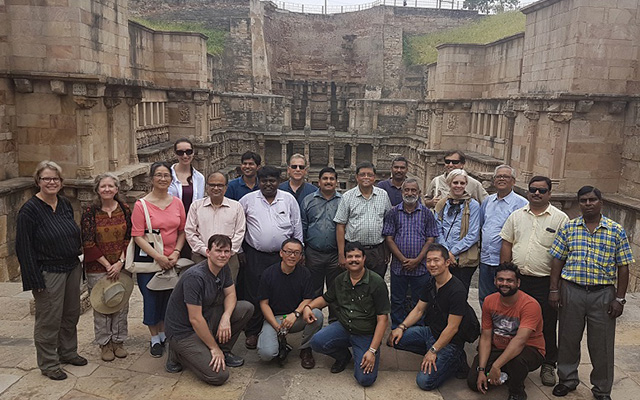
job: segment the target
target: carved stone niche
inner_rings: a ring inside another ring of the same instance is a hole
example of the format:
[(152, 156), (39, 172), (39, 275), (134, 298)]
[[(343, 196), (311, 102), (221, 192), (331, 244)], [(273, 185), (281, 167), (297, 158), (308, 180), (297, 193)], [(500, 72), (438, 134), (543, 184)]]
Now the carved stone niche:
[(19, 93), (33, 93), (33, 85), (30, 79), (14, 79), (15, 90)]
[(610, 104), (608, 112), (610, 114), (616, 115), (614, 114), (620, 114), (624, 112), (626, 108), (627, 102), (623, 101), (615, 101)]
[(51, 80), (50, 82), (50, 86), (52, 93), (60, 95), (65, 95), (67, 94), (66, 85), (64, 81), (58, 80)]
[(588, 100), (582, 100), (577, 102), (575, 110), (578, 113), (585, 113), (590, 112), (594, 104), (594, 101)]
[(560, 112), (556, 113), (548, 113), (548, 118), (553, 121), (557, 123), (567, 123), (572, 119), (573, 115), (572, 113), (568, 112)]

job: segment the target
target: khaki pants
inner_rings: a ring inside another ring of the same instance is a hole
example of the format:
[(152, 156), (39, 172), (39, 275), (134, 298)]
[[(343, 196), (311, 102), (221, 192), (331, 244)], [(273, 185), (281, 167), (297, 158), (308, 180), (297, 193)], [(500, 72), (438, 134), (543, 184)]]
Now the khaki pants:
[[(95, 310), (93, 311), (94, 317), (94, 326), (95, 342), (99, 345), (104, 346), (110, 342), (119, 343), (123, 343), (128, 334), (128, 325), (127, 321), (129, 306), (128, 300), (122, 310), (112, 314), (103, 314)], [(86, 273), (88, 288), (91, 291), (97, 282), (108, 274), (105, 273)], [(121, 274), (130, 274), (126, 271), (122, 269)]]
[(34, 330), (34, 340), (37, 353), (37, 364), (42, 371), (59, 369), (61, 360), (68, 360), (77, 356), (77, 325), (80, 313), (80, 282), (82, 274), (82, 269), (79, 263), (74, 269), (66, 273), (59, 273), (43, 272), (46, 288), (43, 292), (33, 291), (36, 311)]
[[(239, 270), (239, 264), (238, 255), (234, 254), (229, 260), (228, 264), (230, 268), (232, 275), (233, 281), (237, 286), (237, 278)], [(206, 260), (206, 257), (194, 252), (191, 257), (191, 260), (195, 262), (196, 264), (205, 260)]]

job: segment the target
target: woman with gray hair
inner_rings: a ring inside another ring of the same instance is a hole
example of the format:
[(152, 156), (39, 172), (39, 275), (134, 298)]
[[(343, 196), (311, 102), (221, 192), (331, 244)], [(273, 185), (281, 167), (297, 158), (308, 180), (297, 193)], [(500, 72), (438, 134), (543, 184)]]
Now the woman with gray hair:
[(438, 232), (437, 242), (443, 245), (449, 250), (452, 263), (450, 269), (452, 274), (462, 281), (468, 292), (472, 277), (479, 264), (478, 242), (480, 233), (480, 204), (465, 191), (468, 181), (468, 176), (465, 170), (459, 169), (453, 169), (447, 176), (446, 181), (449, 186), (449, 194), (438, 202), (435, 207)]
[[(84, 266), (87, 278), (87, 282), (90, 290), (104, 277), (114, 282), (119, 280), (120, 274), (130, 274), (126, 271), (122, 271), (125, 261), (125, 253), (131, 237), (131, 212), (128, 206), (118, 199), (120, 180), (113, 173), (103, 173), (96, 177), (94, 183), (94, 191), (97, 197), (95, 202), (84, 211), (81, 222), (84, 253)], [(128, 301), (122, 309), (110, 314), (104, 314), (94, 309), (94, 326), (95, 340), (101, 349), (101, 358), (105, 361), (113, 361), (115, 357), (124, 358), (129, 354), (123, 347), (123, 343), (128, 333), (127, 317), (128, 313)]]
[(17, 216), (16, 252), (20, 266), (23, 289), (32, 291), (35, 302), (34, 342), (37, 354), (37, 364), (43, 375), (55, 380), (62, 380), (68, 377), (61, 368), (61, 364), (66, 363), (79, 366), (87, 364), (87, 360), (77, 354), (77, 327), (80, 311), (80, 282), (82, 275), (79, 257), (81, 253), (81, 232), (74, 219), (74, 214), (70, 201), (59, 194), (63, 186), (62, 168), (53, 161), (43, 161), (38, 164), (33, 179), (40, 190), (22, 206)]

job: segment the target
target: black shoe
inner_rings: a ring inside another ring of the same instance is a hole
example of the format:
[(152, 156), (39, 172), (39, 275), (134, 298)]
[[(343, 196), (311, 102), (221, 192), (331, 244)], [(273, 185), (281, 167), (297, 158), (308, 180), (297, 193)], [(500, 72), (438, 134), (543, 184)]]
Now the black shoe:
[(558, 383), (553, 389), (552, 394), (557, 397), (563, 397), (567, 395), (570, 392), (575, 390), (575, 388), (570, 388), (565, 385), (561, 383)]
[(470, 368), (467, 362), (466, 351), (465, 353), (464, 349), (460, 357), (460, 365), (457, 370), (455, 374), (455, 378), (458, 379), (467, 379), (470, 369)]
[(279, 350), (277, 357), (276, 357), (280, 366), (283, 366), (286, 359), (289, 353), (290, 352), (291, 352), (293, 348), (287, 343), (286, 336), (285, 334), (278, 334), (278, 338)]
[(609, 395), (596, 395), (594, 394), (595, 399), (598, 400), (611, 400), (611, 396)]
[(76, 355), (76, 356), (70, 359), (61, 359), (60, 362), (64, 364), (70, 364), (76, 366), (84, 366), (88, 364), (88, 360), (80, 355)]
[(234, 354), (230, 352), (226, 352), (225, 354), (224, 352), (225, 362), (226, 366), (233, 367), (239, 367), (243, 365), (244, 364), (244, 360), (242, 357), (234, 355)]
[(159, 358), (162, 357), (164, 350), (161, 344), (162, 343), (155, 343), (150, 346), (150, 352), (151, 356), (155, 358)]
[(183, 369), (182, 365), (180, 363), (169, 360), (168, 359), (165, 365), (165, 370), (170, 373), (178, 373), (182, 371)]
[(343, 371), (347, 366), (351, 360), (352, 358), (351, 353), (349, 353), (349, 356), (342, 360), (336, 360), (330, 369), (331, 373), (339, 373)]
[(525, 394), (509, 394), (508, 400), (525, 400), (527, 399), (527, 395)]
[(62, 369), (58, 368), (59, 369), (51, 370), (45, 370), (41, 371), (42, 375), (46, 376), (52, 380), (63, 380), (67, 378), (67, 375)]

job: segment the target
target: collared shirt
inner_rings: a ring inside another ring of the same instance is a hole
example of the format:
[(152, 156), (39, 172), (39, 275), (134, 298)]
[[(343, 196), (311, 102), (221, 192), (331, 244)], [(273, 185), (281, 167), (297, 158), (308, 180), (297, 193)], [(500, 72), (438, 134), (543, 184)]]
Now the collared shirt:
[[(433, 238), (438, 237), (437, 224), (432, 212), (422, 204), (417, 203), (416, 208), (413, 212), (409, 213), (404, 210), (404, 203), (400, 203), (392, 208), (385, 216), (382, 236), (391, 236), (399, 250), (406, 258), (416, 258), (421, 251), (429, 237)], [(427, 273), (426, 262), (426, 258), (423, 258), (415, 269), (410, 271), (403, 269), (402, 262), (393, 256), (391, 264), (391, 269), (396, 275), (417, 276), (423, 275)]]
[(482, 240), (481, 247), (480, 262), (488, 265), (497, 266), (500, 262), (500, 251), (502, 243), (502, 239), (499, 234), (505, 222), (511, 213), (527, 205), (528, 201), (523, 197), (512, 191), (501, 199), (497, 197), (497, 193), (489, 196), (481, 203), (481, 236)]
[(548, 253), (557, 232), (569, 219), (565, 213), (550, 204), (544, 212), (539, 215), (532, 213), (528, 204), (522, 208), (512, 213), (507, 219), (500, 233), (502, 239), (512, 244), (512, 260), (519, 268), (522, 275), (541, 277), (550, 275), (552, 256)]
[(299, 187), (297, 191), (293, 191), (289, 179), (279, 185), (279, 189), (287, 192), (293, 195), (296, 199), (299, 205), (301, 205), (304, 199), (309, 195), (315, 192), (318, 188), (312, 184), (305, 182)]
[(231, 250), (234, 254), (239, 252), (245, 235), (245, 225), (246, 221), (244, 211), (239, 202), (224, 197), (220, 206), (216, 206), (212, 205), (210, 197), (206, 197), (193, 203), (188, 213), (185, 228), (186, 239), (193, 252), (206, 256), (208, 240), (213, 234), (222, 234), (231, 238), (232, 244)]
[(283, 241), (293, 237), (303, 241), (303, 234), (298, 203), (292, 195), (279, 189), (273, 201), (270, 205), (260, 191), (249, 193), (240, 200), (246, 216), (246, 227), (245, 240), (248, 245), (261, 252), (275, 252), (279, 250)]
[(402, 191), (401, 187), (393, 186), (392, 178), (386, 179), (388, 180), (380, 181), (377, 185), (378, 187), (386, 191), (389, 197), (392, 206), (395, 206), (403, 202)]
[(444, 245), (456, 257), (460, 254), (470, 249), (474, 244), (478, 242), (480, 233), (480, 206), (475, 199), (468, 199), (469, 203), (469, 228), (467, 234), (460, 239), (462, 216), (465, 205), (461, 203), (459, 212), (449, 212), (451, 206), (448, 200), (441, 212), (442, 216), (436, 215), (436, 219), (438, 226), (438, 232), (437, 243)]
[[(438, 197), (439, 198), (446, 198), (448, 195), (450, 190), (449, 186), (446, 182), (446, 176), (443, 174), (432, 179), (424, 195), (430, 198)], [(468, 175), (467, 179), (468, 183), (465, 190), (469, 195), (481, 204), (488, 195), (488, 194), (480, 182)]]
[(301, 217), (305, 243), (309, 247), (321, 252), (335, 252), (337, 249), (336, 232), (336, 224), (334, 220), (338, 207), (343, 197), (338, 191), (328, 200), (324, 197), (319, 189), (316, 192), (306, 197), (302, 203), (301, 208)]
[(344, 193), (343, 198), (339, 205), (334, 222), (346, 225), (345, 234), (345, 240), (351, 242), (358, 241), (364, 246), (381, 244), (384, 240), (382, 233), (383, 223), (386, 212), (391, 209), (391, 205), (388, 195), (384, 190), (374, 186), (372, 194), (367, 200), (362, 194), (359, 187), (357, 186)]
[(341, 273), (322, 296), (327, 303), (336, 304), (338, 321), (352, 334), (363, 335), (372, 335), (377, 325), (377, 315), (387, 315), (390, 311), (390, 304), (387, 286), (383, 279), (377, 274), (365, 269), (364, 276), (353, 286), (348, 270)]
[(242, 176), (239, 177), (228, 182), (227, 189), (225, 193), (225, 197), (234, 200), (238, 201), (247, 194), (258, 190), (259, 186), (257, 178), (255, 184), (251, 189), (247, 186)]
[(550, 253), (555, 258), (566, 261), (561, 273), (562, 278), (581, 285), (615, 284), (617, 267), (630, 264), (635, 262), (630, 247), (626, 233), (622, 226), (609, 218), (603, 216), (592, 234), (588, 229), (582, 216), (568, 222), (559, 231), (554, 240)]

